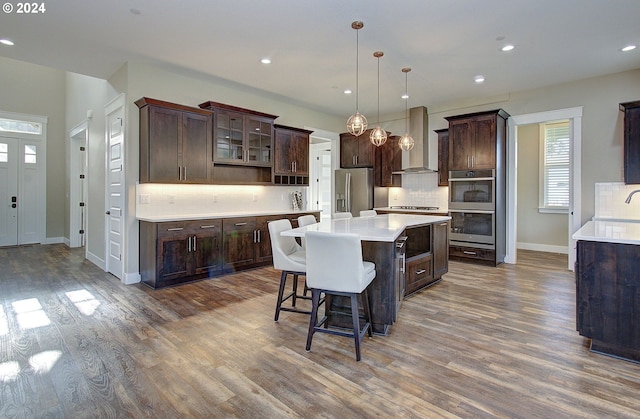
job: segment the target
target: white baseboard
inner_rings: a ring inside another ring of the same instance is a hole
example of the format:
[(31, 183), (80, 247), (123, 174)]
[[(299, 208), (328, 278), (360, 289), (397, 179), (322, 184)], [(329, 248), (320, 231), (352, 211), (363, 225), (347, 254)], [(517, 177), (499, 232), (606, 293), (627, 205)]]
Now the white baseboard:
[(565, 254), (569, 254), (568, 253), (569, 246), (561, 246), (541, 244), (517, 242), (516, 245), (517, 249), (538, 251), (545, 252)]
[(121, 282), (126, 285), (136, 284), (141, 282), (141, 275), (137, 272), (133, 273), (125, 273)]
[(104, 271), (106, 271), (106, 265), (105, 260), (92, 253), (88, 251), (86, 251), (86, 259), (93, 263)]
[(63, 237), (46, 237), (42, 242), (41, 244), (60, 244), (65, 243), (65, 238)]
[(70, 240), (69, 239), (65, 237), (63, 242), (67, 247), (71, 247), (70, 242)]

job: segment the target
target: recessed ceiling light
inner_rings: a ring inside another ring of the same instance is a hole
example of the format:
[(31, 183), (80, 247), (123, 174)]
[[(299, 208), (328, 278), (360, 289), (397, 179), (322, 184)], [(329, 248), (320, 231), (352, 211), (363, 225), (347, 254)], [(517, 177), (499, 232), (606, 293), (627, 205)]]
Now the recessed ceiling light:
[(407, 99), (409, 98), (409, 95), (405, 93), (405, 94), (402, 95), (401, 98), (406, 100)]
[(348, 94), (347, 95), (352, 93), (352, 90), (348, 89), (346, 89), (345, 91), (344, 89), (344, 94)]
[(516, 47), (514, 45), (508, 44), (504, 46), (500, 49), (504, 52), (507, 52), (512, 50)]
[(636, 49), (636, 45), (628, 45), (621, 49), (621, 51), (626, 52)]
[(262, 58), (261, 61), (262, 64), (270, 64), (271, 62), (272, 61), (268, 58)]
[(8, 46), (13, 46), (14, 44), (14, 42), (10, 40), (5, 38), (6, 39), (0, 39), (0, 43), (1, 43)]
[(480, 84), (484, 82), (485, 81), (485, 77), (481, 75), (478, 75), (474, 77), (474, 82), (478, 84)]

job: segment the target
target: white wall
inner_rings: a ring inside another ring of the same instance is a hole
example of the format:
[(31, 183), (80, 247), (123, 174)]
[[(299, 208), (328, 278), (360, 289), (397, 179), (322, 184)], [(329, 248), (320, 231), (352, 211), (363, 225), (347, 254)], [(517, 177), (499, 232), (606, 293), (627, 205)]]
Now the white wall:
[[(107, 81), (73, 73), (66, 73), (66, 127), (67, 137), (70, 131), (84, 121), (88, 121), (89, 140), (87, 147), (87, 172), (88, 190), (86, 214), (86, 251), (90, 259), (98, 264), (104, 264), (105, 250), (105, 233), (104, 229), (105, 205), (105, 126), (104, 105), (117, 94), (109, 85)], [(69, 176), (70, 142), (67, 138), (66, 147), (67, 153), (66, 158), (67, 166), (65, 180), (66, 184), (65, 205), (65, 237), (69, 237)], [(92, 115), (90, 119), (86, 114), (89, 110)]]

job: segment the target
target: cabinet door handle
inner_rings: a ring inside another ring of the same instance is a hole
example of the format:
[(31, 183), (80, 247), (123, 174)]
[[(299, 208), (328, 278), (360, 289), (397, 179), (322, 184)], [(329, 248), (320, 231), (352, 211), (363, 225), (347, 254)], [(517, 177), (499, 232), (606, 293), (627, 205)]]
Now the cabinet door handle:
[(463, 254), (472, 255), (477, 255), (477, 252), (467, 251), (463, 251)]
[(193, 242), (192, 249), (195, 253), (196, 249), (196, 236), (193, 236)]
[(187, 251), (190, 252), (191, 252), (191, 237), (188, 237), (188, 242)]
[(426, 271), (425, 269), (421, 269), (417, 271), (416, 270), (415, 274), (418, 275), (424, 274)]
[(257, 243), (257, 232), (255, 229), (253, 232), (253, 242), (256, 243)]
[(180, 231), (184, 229), (181, 227), (177, 227), (175, 228), (168, 228), (167, 231)]
[(201, 225), (200, 228), (203, 229), (216, 228), (216, 226), (214, 225)]
[(471, 167), (474, 168), (475, 166), (475, 157), (473, 154), (471, 157)]
[(293, 164), (293, 172), (296, 173), (297, 171), (297, 162), (294, 161)]
[(239, 223), (235, 223), (235, 226), (242, 226), (247, 225), (247, 222), (243, 222)]
[(183, 168), (183, 180), (185, 180), (186, 182), (187, 178), (187, 171), (186, 171), (187, 169), (185, 165)]
[(468, 154), (467, 159), (467, 166), (468, 168), (472, 167), (470, 165), (470, 157)]
[(261, 230), (257, 230), (257, 242), (260, 243), (261, 241)]

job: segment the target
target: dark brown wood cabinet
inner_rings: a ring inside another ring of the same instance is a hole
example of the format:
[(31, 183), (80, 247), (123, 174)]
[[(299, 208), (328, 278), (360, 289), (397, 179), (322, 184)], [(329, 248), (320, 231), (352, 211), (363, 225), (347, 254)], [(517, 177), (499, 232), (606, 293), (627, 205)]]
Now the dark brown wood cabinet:
[(309, 185), (309, 137), (312, 131), (279, 125), (275, 125), (274, 161), (273, 172), (273, 183), (279, 185)]
[(210, 179), (212, 166), (211, 153), (211, 143), (212, 117), (211, 112), (201, 109), (188, 107), (148, 98), (142, 98), (135, 102), (140, 110), (140, 159), (139, 178), (141, 183), (149, 182), (164, 183), (208, 183)]
[(490, 169), (495, 169), (497, 165), (498, 143), (504, 144), (506, 132), (506, 119), (510, 116), (501, 110), (456, 116), (446, 118), (449, 122), (449, 170)]
[(618, 106), (624, 114), (624, 178), (626, 184), (640, 184), (640, 101), (622, 103)]
[(591, 338), (591, 350), (602, 353), (640, 362), (640, 289), (640, 245), (578, 240), (577, 245), (577, 254), (575, 274), (576, 278), (576, 318), (577, 330), (580, 335)]
[(340, 168), (374, 167), (375, 159), (375, 148), (377, 147), (370, 142), (369, 137), (371, 130), (367, 130), (361, 135), (357, 137), (347, 133), (340, 134)]
[(381, 146), (375, 148), (375, 157), (374, 174), (375, 186), (380, 187), (402, 187), (402, 174), (392, 174), (402, 170), (402, 151), (399, 146), (399, 142), (400, 136), (396, 136), (390, 135), (385, 143)]
[(441, 129), (436, 131), (438, 139), (438, 186), (448, 186), (449, 166), (449, 129)]
[(442, 275), (448, 271), (448, 244), (449, 221), (408, 228), (405, 230), (406, 242), (405, 294), (409, 295), (425, 288), (435, 283), (441, 279)]
[(222, 225), (221, 220), (202, 220), (200, 221), (183, 221), (156, 223), (140, 221), (140, 270), (142, 282), (154, 288), (168, 286), (217, 275), (221, 272), (222, 268), (221, 250), (222, 246)]

